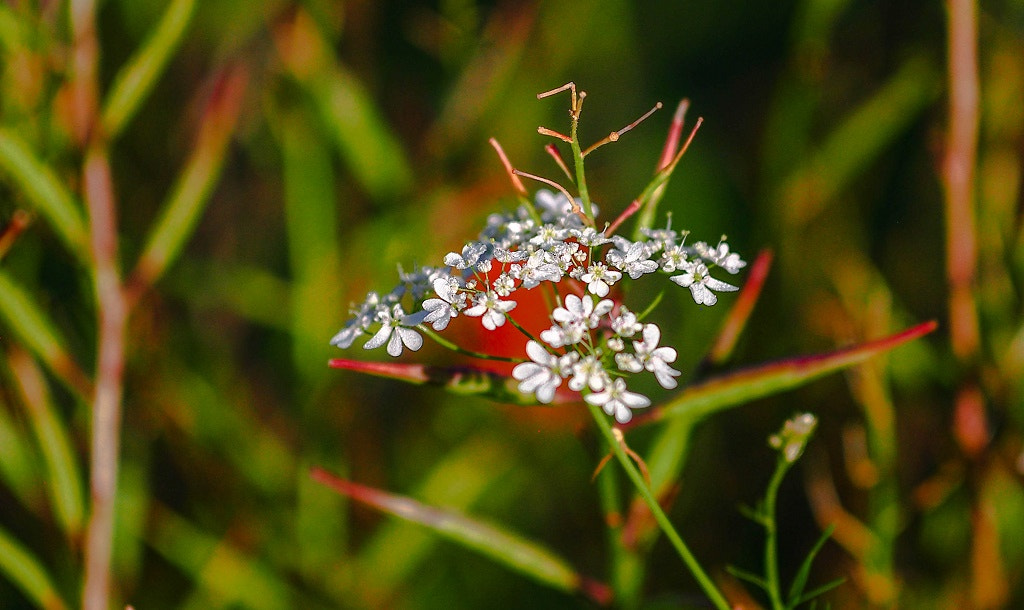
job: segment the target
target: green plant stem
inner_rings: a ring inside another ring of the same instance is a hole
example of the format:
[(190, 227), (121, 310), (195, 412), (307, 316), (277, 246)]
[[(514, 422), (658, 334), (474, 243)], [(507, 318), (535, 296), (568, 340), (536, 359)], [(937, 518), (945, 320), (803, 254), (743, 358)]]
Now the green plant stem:
[(584, 164), (584, 159), (578, 137), (578, 108), (573, 110), (570, 135), (578, 190), (582, 203), (582, 207), (590, 225), (594, 226), (595, 220), (594, 215), (585, 177)]
[(778, 567), (776, 508), (778, 490), (783, 479), (791, 464), (780, 455), (776, 468), (767, 488), (763, 508), (762, 523), (766, 531), (765, 556), (765, 573), (767, 584), (767, 590), (773, 610), (784, 610), (785, 606), (782, 600), (781, 588)]
[(606, 441), (651, 512), (658, 524), (710, 601), (720, 610), (731, 610), (728, 602), (697, 561), (667, 517), (638, 470), (615, 437), (607, 418), (600, 407), (588, 403), (588, 407)]

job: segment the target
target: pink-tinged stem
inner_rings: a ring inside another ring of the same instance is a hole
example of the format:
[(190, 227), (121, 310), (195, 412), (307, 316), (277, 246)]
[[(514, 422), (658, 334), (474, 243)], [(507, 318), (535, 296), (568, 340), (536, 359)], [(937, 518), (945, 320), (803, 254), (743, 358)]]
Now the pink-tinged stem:
[(642, 207), (642, 203), (638, 200), (633, 200), (611, 224), (605, 232), (606, 237), (611, 237), (621, 225), (625, 221), (636, 213)]
[(86, 610), (106, 610), (109, 606), (110, 570), (117, 482), (125, 340), (126, 305), (117, 268), (117, 228), (113, 190), (108, 160), (104, 150), (91, 147), (86, 155), (83, 180), (86, 202), (90, 216), (92, 254), (95, 265), (95, 286), (98, 322), (98, 351), (92, 417), (90, 490), (92, 506), (86, 537), (83, 606)]
[(668, 166), (672, 161), (678, 149), (682, 136), (682, 132), (685, 121), (685, 116), (690, 104), (689, 99), (684, 98), (678, 105), (673, 117), (658, 165), (656, 170), (661, 170)]
[(501, 162), (504, 167), (506, 172), (516, 191), (520, 194), (526, 196), (528, 192), (524, 185), (517, 175), (514, 173), (514, 169), (510, 161), (497, 139), (492, 137), (489, 142), (498, 155)]
[(942, 169), (946, 195), (947, 275), (950, 287), (950, 329), (953, 351), (961, 361), (970, 360), (977, 352), (980, 344), (976, 306), (972, 288), (974, 282), (977, 257), (976, 231), (974, 213), (974, 181), (979, 123), (979, 89), (976, 6), (974, 0), (947, 0), (948, 24), (949, 129)]
[(582, 594), (602, 606), (610, 603), (612, 598), (611, 590), (607, 585), (581, 575), (560, 558), (540, 547), (488, 524), (470, 518), (456, 512), (423, 504), (409, 497), (396, 495), (343, 479), (319, 467), (310, 469), (310, 477), (315, 481), (338, 493), (378, 510), (426, 527), (436, 534), (443, 536), (509, 565), (518, 571), (564, 591)]
[(95, 384), (93, 389), (90, 478), (91, 510), (86, 532), (82, 605), (85, 610), (109, 610), (110, 576), (117, 482), (125, 340), (125, 324), (127, 312), (117, 261), (117, 226), (115, 197), (104, 135), (99, 132), (98, 68), (99, 50), (95, 18), (96, 4), (95, 0), (73, 0), (70, 6), (71, 26), (74, 39), (72, 54), (74, 69), (69, 85), (72, 93), (72, 127), (77, 140), (84, 150), (82, 177), (83, 197), (89, 215), (90, 240), (97, 319), (97, 363)]
[(751, 266), (745, 283), (734, 305), (730, 311), (715, 342), (706, 359), (709, 363), (718, 364), (724, 361), (730, 355), (752, 312), (758, 300), (768, 275), (773, 257), (772, 251), (767, 249), (761, 251)]

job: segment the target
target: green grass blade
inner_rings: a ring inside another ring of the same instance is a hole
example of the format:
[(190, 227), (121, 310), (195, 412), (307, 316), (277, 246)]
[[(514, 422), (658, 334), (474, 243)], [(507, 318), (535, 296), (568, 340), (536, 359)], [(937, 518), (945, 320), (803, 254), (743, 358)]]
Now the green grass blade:
[(305, 118), (297, 113), (284, 116), (281, 132), (285, 188), (285, 217), (288, 240), (289, 259), (292, 277), (291, 320), (293, 360), (300, 373), (307, 381), (305, 385), (317, 385), (327, 378), (327, 371), (323, 364), (333, 349), (326, 339), (334, 334), (336, 313), (342, 310), (338, 278), (342, 275), (339, 258), (339, 246), (336, 234), (335, 182), (329, 149), (323, 145)]
[(940, 84), (938, 74), (929, 61), (919, 57), (912, 57), (904, 63), (885, 85), (834, 130), (820, 147), (786, 182), (777, 200), (787, 202), (785, 209), (792, 219), (800, 223), (807, 222), (820, 212), (857, 176), (899, 135), (903, 133), (911, 122), (939, 94)]
[(317, 467), (310, 472), (315, 480), (344, 495), (386, 513), (426, 527), (436, 534), (482, 554), (531, 579), (566, 593), (586, 595), (597, 601), (607, 601), (608, 591), (604, 585), (589, 580), (580, 575), (562, 558), (545, 548), (503, 528), (466, 517), (458, 512), (431, 507), (407, 497), (387, 493), (339, 478)]
[(88, 263), (90, 258), (85, 218), (75, 199), (52, 170), (38, 159), (27, 143), (11, 130), (0, 127), (0, 172), (6, 175), (16, 190), (20, 191), (39, 214), (46, 218), (57, 234), (69, 249), (82, 263)]
[(0, 268), (0, 317), (26, 348), (42, 361), (44, 365), (81, 398), (86, 399), (91, 395), (90, 383), (63, 347), (66, 343), (50, 320), (42, 312), (20, 285), (19, 285)]
[(48, 610), (63, 610), (69, 607), (60, 595), (40, 561), (12, 537), (4, 528), (0, 527), (0, 572), (40, 608)]
[(84, 498), (80, 467), (65, 428), (57, 417), (44, 376), (32, 358), (24, 351), (12, 346), (8, 351), (8, 361), (15, 378), (32, 427), (40, 447), (46, 472), (47, 489), (52, 499), (58, 521), (70, 540), (79, 540), (84, 519)]
[[(465, 510), (472, 506), (496, 483), (503, 480), (503, 476), (514, 464), (506, 450), (492, 439), (475, 438), (458, 447), (437, 464), (416, 488), (413, 495), (432, 505), (443, 505), (450, 510)], [(415, 524), (406, 521), (392, 520), (382, 525), (371, 541), (361, 551), (358, 558), (360, 591), (369, 607), (381, 607), (386, 604), (389, 596), (428, 559), (439, 538)]]
[(222, 77), (204, 115), (194, 150), (163, 207), (159, 218), (149, 237), (129, 284), (135, 294), (157, 280), (177, 257), (196, 225), (218, 179), (238, 115), (247, 80), (246, 71), (240, 67), (227, 71)]
[(0, 397), (0, 478), (19, 500), (27, 506), (33, 507), (38, 497), (37, 486), (42, 478), (39, 474), (38, 459), (27, 433), (11, 416), (8, 406), (4, 401), (4, 397)]
[(689, 388), (659, 410), (633, 420), (638, 424), (682, 416), (698, 419), (724, 409), (801, 386), (819, 377), (855, 365), (875, 355), (892, 349), (903, 343), (921, 337), (937, 328), (937, 322), (929, 321), (885, 338), (838, 351), (783, 360), (724, 375)]
[(806, 586), (814, 559), (827, 540), (829, 540), (836, 526), (831, 525), (824, 531), (803, 561), (793, 579), (788, 595), (787, 606), (795, 608), (803, 597), (804, 590)]
[(279, 52), (285, 64), (310, 95), (316, 107), (323, 126), (350, 170), (361, 185), (376, 199), (389, 199), (409, 190), (412, 176), (405, 154), (399, 142), (376, 107), (370, 94), (355, 76), (334, 60), (332, 51), (314, 22), (305, 12), (299, 12), (290, 28), (281, 28), (277, 39)]
[(114, 140), (126, 124), (130, 121), (149, 94), (171, 58), (180, 45), (194, 11), (196, 0), (172, 0), (156, 28), (144, 44), (115, 77), (102, 112), (102, 123), (107, 137)]

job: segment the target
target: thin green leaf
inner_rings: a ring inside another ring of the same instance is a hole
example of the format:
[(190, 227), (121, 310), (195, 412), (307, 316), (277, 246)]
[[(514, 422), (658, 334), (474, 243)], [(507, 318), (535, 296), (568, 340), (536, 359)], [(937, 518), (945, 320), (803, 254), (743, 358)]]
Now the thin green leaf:
[(38, 497), (37, 488), (42, 478), (39, 474), (38, 459), (27, 432), (11, 417), (10, 410), (0, 396), (0, 478), (19, 500), (27, 506), (32, 506)]
[(41, 308), (34, 303), (26, 292), (4, 271), (0, 268), (0, 317), (26, 348), (42, 361), (47, 368), (66, 384), (66, 386), (83, 399), (91, 395), (90, 383), (63, 347), (66, 343), (50, 320), (45, 317)]
[(86, 263), (91, 259), (88, 248), (86, 221), (76, 200), (53, 171), (38, 159), (27, 143), (11, 130), (0, 127), (0, 172), (5, 173), (13, 186), (22, 193), (35, 210), (47, 220), (68, 248), (81, 262)]
[(48, 574), (40, 561), (17, 541), (4, 529), (0, 526), (0, 571), (37, 606), (49, 610), (63, 610), (69, 607), (61, 597)]
[(760, 576), (751, 572), (732, 566), (726, 566), (726, 571), (730, 574), (742, 580), (754, 585), (763, 590), (767, 591), (767, 582)]
[(84, 516), (84, 497), (80, 475), (81, 470), (65, 428), (56, 415), (45, 378), (32, 358), (22, 350), (12, 346), (8, 351), (8, 360), (28, 414), (28, 418), (40, 446), (46, 470), (47, 489), (53, 501), (57, 519), (70, 540), (75, 540), (80, 537)]
[(157, 280), (177, 257), (185, 243), (192, 234), (220, 174), (232, 132), (236, 122), (247, 81), (245, 69), (236, 66), (221, 75), (216, 92), (212, 97), (204, 115), (194, 150), (167, 200), (163, 205), (161, 214), (147, 241), (146, 246), (129, 283), (133, 300), (137, 298), (139, 293)]
[(342, 309), (338, 278), (342, 276), (336, 227), (334, 173), (329, 149), (303, 116), (293, 112), (285, 115), (280, 131), (284, 170), (285, 195), (284, 200), (289, 259), (293, 281), (291, 293), (291, 325), (293, 359), (298, 370), (306, 379), (311, 393), (316, 385), (327, 378), (323, 363), (332, 348), (324, 338), (332, 335), (335, 313)]
[(801, 564), (794, 578), (788, 593), (788, 606), (793, 607), (799, 604), (804, 591), (814, 559), (825, 543), (831, 537), (836, 525), (830, 525), (821, 535)]
[(885, 338), (849, 348), (822, 354), (787, 359), (724, 375), (687, 389), (660, 409), (645, 417), (636, 417), (633, 422), (640, 424), (681, 416), (698, 419), (718, 411), (800, 386), (822, 376), (860, 363), (871, 357), (894, 348), (905, 342), (918, 338), (934, 330), (937, 326), (937, 322), (929, 321)]
[(537, 582), (570, 594), (583, 594), (600, 603), (607, 603), (609, 594), (606, 586), (589, 580), (579, 574), (562, 558), (538, 544), (500, 527), (469, 518), (457, 512), (430, 507), (407, 497), (390, 494), (339, 478), (319, 468), (311, 470), (311, 476), (317, 481), (346, 496), (394, 516), (425, 526), (436, 534), (482, 554)]
[(787, 203), (785, 209), (792, 219), (800, 223), (808, 221), (820, 212), (900, 134), (904, 132), (912, 121), (940, 92), (940, 82), (937, 73), (929, 60), (917, 55), (905, 61), (886, 84), (836, 128), (817, 151), (785, 182), (777, 199)]
[(277, 39), (279, 52), (286, 65), (311, 96), (327, 134), (333, 141), (345, 162), (361, 185), (377, 199), (391, 198), (408, 190), (412, 175), (405, 154), (398, 141), (375, 106), (372, 97), (356, 77), (335, 61), (333, 53), (313, 20), (304, 12), (298, 12), (290, 28), (280, 28)]
[(117, 73), (105, 102), (102, 114), (102, 121), (106, 136), (111, 139), (115, 138), (136, 113), (139, 107), (151, 92), (169, 60), (178, 48), (193, 14), (196, 0), (172, 0), (154, 31), (141, 48)]
[(799, 605), (805, 603), (826, 593), (838, 587), (846, 582), (846, 577), (840, 577), (812, 590), (801, 597), (792, 607), (794, 608)]

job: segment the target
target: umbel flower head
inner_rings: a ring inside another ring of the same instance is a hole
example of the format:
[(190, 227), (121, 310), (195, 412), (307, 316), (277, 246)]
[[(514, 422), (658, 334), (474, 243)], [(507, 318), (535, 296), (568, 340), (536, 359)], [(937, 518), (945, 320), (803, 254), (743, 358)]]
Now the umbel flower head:
[[(595, 218), (596, 210), (583, 189), (577, 199), (559, 186), (559, 192), (543, 189), (508, 212), (491, 214), (478, 237), (444, 256), (441, 265), (399, 273), (400, 283), (388, 294), (369, 293), (363, 302), (352, 306), (351, 318), (330, 342), (346, 349), (362, 337), (365, 350), (387, 345), (387, 354), (398, 357), (405, 349), (419, 350), (425, 333), (444, 345), (461, 350), (438, 336), (459, 315), (477, 319), (485, 330), (494, 331), (509, 322), (523, 332), (522, 356), (511, 372), (520, 392), (534, 395), (539, 403), (550, 403), (563, 385), (589, 403), (601, 407), (621, 424), (630, 421), (633, 410), (650, 406), (650, 398), (627, 389), (634, 376), (650, 374), (665, 389), (675, 389), (680, 372), (671, 365), (677, 360), (676, 348), (661, 344), (663, 329), (633, 313), (648, 307), (627, 307), (622, 301), (625, 285), (661, 274), (688, 291), (696, 304), (710, 307), (718, 301), (716, 293), (736, 291), (736, 286), (711, 276), (715, 269), (734, 275), (747, 264), (722, 240), (713, 247), (704, 242), (686, 245), (687, 233), (676, 232), (670, 227), (639, 230), (634, 241), (614, 232), (624, 218), (599, 230)], [(523, 291), (547, 291), (551, 326), (534, 338), (513, 317)], [(573, 121), (577, 120), (582, 99), (573, 90)], [(661, 168), (656, 180), (666, 181), (678, 157), (669, 166)], [(510, 170), (516, 188), (525, 194), (517, 175), (536, 177)], [(547, 131), (568, 142), (572, 138)], [(582, 153), (574, 160), (582, 167)]]

